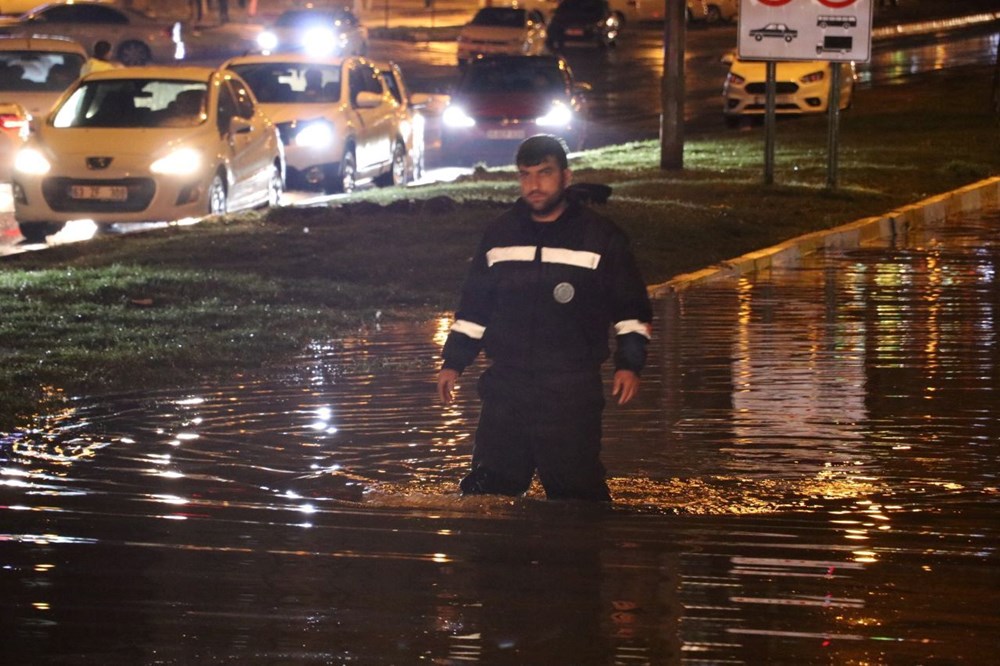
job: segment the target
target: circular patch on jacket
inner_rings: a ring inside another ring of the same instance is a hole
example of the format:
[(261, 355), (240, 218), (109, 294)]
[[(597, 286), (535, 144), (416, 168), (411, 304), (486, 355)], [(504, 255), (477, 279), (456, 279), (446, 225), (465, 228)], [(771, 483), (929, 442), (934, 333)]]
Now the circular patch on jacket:
[(573, 285), (567, 282), (563, 282), (556, 285), (553, 291), (553, 296), (556, 301), (563, 304), (569, 303), (574, 298), (575, 292)]

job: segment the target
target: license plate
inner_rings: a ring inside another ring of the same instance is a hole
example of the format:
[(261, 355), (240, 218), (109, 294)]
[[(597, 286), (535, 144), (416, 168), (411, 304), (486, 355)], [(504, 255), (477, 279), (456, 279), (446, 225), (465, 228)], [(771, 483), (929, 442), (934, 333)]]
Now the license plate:
[(564, 33), (571, 36), (581, 36), (585, 33), (582, 28), (567, 28)]
[[(775, 95), (775, 104), (777, 105), (793, 103), (794, 99), (791, 95), (783, 94)], [(755, 96), (754, 101), (757, 106), (764, 106), (766, 103), (766, 96)]]
[(70, 198), (84, 200), (121, 201), (127, 201), (128, 197), (128, 187), (122, 186), (71, 185), (69, 189)]
[(526, 138), (525, 131), (522, 129), (497, 129), (493, 130), (487, 130), (486, 135), (488, 139), (522, 139)]

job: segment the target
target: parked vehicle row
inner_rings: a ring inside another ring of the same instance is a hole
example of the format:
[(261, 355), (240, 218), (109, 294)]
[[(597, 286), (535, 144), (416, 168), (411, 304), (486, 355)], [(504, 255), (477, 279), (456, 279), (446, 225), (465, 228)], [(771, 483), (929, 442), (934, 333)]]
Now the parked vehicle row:
[[(36, 240), (56, 231), (68, 220), (89, 217), (101, 224), (203, 216), (278, 202), (286, 182), (296, 188), (348, 193), (367, 180), (382, 186), (404, 184), (421, 175), (425, 161), (423, 108), (431, 97), (410, 93), (398, 65), (366, 60), (367, 32), (348, 11), (308, 9), (289, 11), (258, 37), (262, 53), (232, 58), (217, 69), (164, 66), (130, 67), (77, 79), (88, 50), (69, 38), (0, 37), (0, 147), (10, 156), (20, 144), (12, 178), (16, 216), (26, 237)], [(562, 136), (571, 150), (583, 149), (587, 134), (589, 85), (576, 81), (565, 57), (550, 53), (576, 41), (613, 47), (622, 24), (608, 0), (562, 0), (549, 21), (541, 10), (517, 6), (483, 8), (460, 35), (457, 52), (462, 72), (441, 119), (441, 153), (445, 163), (469, 163), (470, 157), (510, 152), (523, 139), (540, 132)], [(829, 101), (830, 63), (782, 63), (778, 68), (778, 113), (825, 112)], [(733, 56), (724, 88), (726, 122), (763, 112), (763, 64), (741, 62)], [(60, 11), (87, 9), (97, 15), (117, 8), (96, 0), (47, 4), (19, 18), (18, 24), (61, 16)], [(842, 81), (841, 108), (850, 106), (854, 81), (853, 66)], [(133, 47), (136, 63), (155, 57)], [(778, 26), (760, 30), (761, 40), (778, 34)], [(322, 44), (329, 53), (321, 55), (309, 45)], [(24, 136), (33, 116), (35, 133)]]
[[(403, 185), (424, 170), (422, 98), (410, 92), (397, 64), (373, 63), (359, 56), (319, 59), (300, 53), (250, 56), (232, 59), (219, 68), (151, 65), (95, 72), (78, 79), (86, 54), (82, 46), (68, 39), (0, 37), (0, 98), (1, 146), (12, 165), (11, 183), (16, 217), (24, 237), (35, 242), (59, 231), (68, 220), (90, 219), (100, 225), (190, 218), (279, 203), (286, 181), (327, 191), (351, 192), (359, 182), (370, 179), (381, 185)], [(4, 101), (5, 88), (23, 103)]]

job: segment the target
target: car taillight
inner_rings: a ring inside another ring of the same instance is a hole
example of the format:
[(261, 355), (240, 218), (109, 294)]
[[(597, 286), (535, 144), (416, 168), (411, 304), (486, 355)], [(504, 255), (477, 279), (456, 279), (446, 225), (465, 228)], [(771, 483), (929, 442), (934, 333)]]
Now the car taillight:
[(817, 82), (823, 80), (825, 75), (823, 71), (817, 71), (804, 76), (799, 80), (803, 83), (812, 83)]
[(745, 78), (731, 72), (727, 74), (727, 83), (730, 85), (741, 85), (745, 82)]
[(16, 131), (21, 139), (26, 139), (29, 133), (29, 120), (19, 115), (7, 114), (0, 114), (0, 126), (3, 130), (10, 131)]

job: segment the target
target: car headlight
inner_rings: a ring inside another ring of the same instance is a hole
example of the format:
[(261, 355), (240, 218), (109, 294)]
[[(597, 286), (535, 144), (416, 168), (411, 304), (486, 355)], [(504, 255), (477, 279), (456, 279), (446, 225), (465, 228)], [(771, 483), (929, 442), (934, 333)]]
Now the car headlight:
[(824, 80), (824, 71), (817, 71), (804, 76), (800, 79), (802, 83), (812, 83)]
[(324, 149), (330, 146), (334, 140), (334, 129), (328, 122), (315, 122), (304, 126), (295, 136), (294, 141), (295, 145), (305, 147), (320, 149)]
[(47, 158), (38, 150), (34, 148), (23, 148), (17, 152), (14, 163), (14, 169), (19, 172), (30, 175), (43, 175), (47, 173), (51, 170), (51, 164)]
[(458, 128), (470, 128), (475, 126), (476, 122), (472, 117), (467, 114), (465, 110), (457, 106), (448, 106), (442, 114), (442, 121), (447, 127)]
[(536, 119), (536, 124), (540, 126), (547, 127), (557, 126), (564, 127), (570, 124), (573, 118), (572, 112), (566, 105), (561, 102), (554, 102), (546, 114)]
[(175, 150), (165, 156), (154, 161), (150, 166), (150, 170), (154, 173), (162, 175), (188, 175), (196, 172), (200, 169), (201, 163), (201, 155), (197, 150), (190, 148), (184, 148)]
[(257, 45), (264, 51), (271, 51), (278, 47), (279, 41), (276, 34), (270, 31), (262, 31), (257, 38)]
[(341, 43), (338, 33), (325, 28), (313, 28), (306, 31), (302, 39), (302, 47), (307, 54), (313, 56), (324, 56), (329, 54), (335, 50)]

